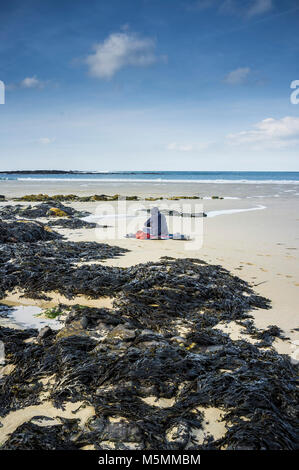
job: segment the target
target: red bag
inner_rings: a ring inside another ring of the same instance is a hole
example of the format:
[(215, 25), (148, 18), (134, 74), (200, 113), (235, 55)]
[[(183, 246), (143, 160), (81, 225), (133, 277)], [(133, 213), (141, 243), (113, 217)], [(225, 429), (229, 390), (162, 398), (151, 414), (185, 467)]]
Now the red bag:
[(149, 239), (150, 239), (150, 234), (148, 234), (142, 231), (143, 230), (138, 230), (136, 233), (136, 239), (144, 240)]

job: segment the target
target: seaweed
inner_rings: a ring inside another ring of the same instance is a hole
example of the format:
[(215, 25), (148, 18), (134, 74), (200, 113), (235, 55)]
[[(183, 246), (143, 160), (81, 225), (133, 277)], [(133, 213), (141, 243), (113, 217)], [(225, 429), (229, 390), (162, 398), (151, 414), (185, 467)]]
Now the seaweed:
[[(48, 242), (0, 244), (0, 297), (17, 287), (22, 288), (27, 297), (36, 298), (52, 290), (59, 292), (70, 298), (81, 293), (95, 297), (101, 288), (108, 293), (113, 290), (113, 286), (119, 283), (117, 275), (121, 276), (121, 268), (110, 268), (100, 265), (82, 265), (77, 268), (75, 263), (106, 259), (121, 255), (129, 250), (105, 244), (93, 242), (68, 242), (60, 240), (53, 240)], [(115, 275), (115, 279), (110, 278)]]
[(86, 228), (88, 229), (95, 228), (98, 224), (85, 221), (78, 218), (73, 217), (71, 218), (62, 218), (55, 220), (50, 220), (47, 224), (48, 226), (55, 227), (70, 229), (77, 229)]
[[(15, 201), (36, 202), (68, 202), (73, 202), (77, 201), (80, 202), (109, 201), (113, 201), (117, 200), (121, 197), (119, 194), (109, 195), (102, 194), (100, 195), (96, 194), (87, 196), (79, 196), (72, 194), (65, 195), (59, 194), (54, 195), (40, 194), (33, 194), (20, 197), (14, 198)], [(191, 199), (195, 200), (203, 198), (197, 195), (187, 196), (181, 196), (172, 196), (168, 197), (158, 196), (150, 196), (145, 198), (145, 200), (150, 201), (154, 201), (166, 199), (168, 200)], [(128, 200), (137, 201), (141, 199), (141, 198), (135, 195), (129, 195), (125, 196), (122, 196), (122, 198)]]
[(29, 422), (22, 424), (10, 437), (2, 448), (2, 450), (75, 450), (79, 448), (74, 441), (74, 437), (78, 434), (79, 430), (77, 420), (64, 420), (63, 424), (58, 424), (51, 426), (42, 426)]
[(28, 242), (45, 241), (49, 240), (58, 239), (62, 236), (53, 231), (43, 224), (35, 222), (19, 220), (12, 223), (0, 221), (0, 244), (13, 243)]
[(90, 215), (90, 213), (85, 211), (78, 211), (71, 207), (63, 205), (61, 202), (57, 201), (52, 202), (50, 198), (50, 202), (46, 202), (38, 205), (33, 206), (13, 205), (7, 205), (0, 208), (0, 217), (3, 219), (14, 219), (18, 216), (19, 217), (33, 219), (38, 218), (58, 216), (78, 217), (82, 217)]
[[(245, 341), (234, 341), (219, 332), (214, 335), (210, 329), (205, 332), (208, 337), (211, 332), (212, 343), (221, 342), (224, 348), (212, 352), (202, 348), (201, 340), (195, 353), (174, 342), (172, 336), (143, 329), (137, 328), (118, 312), (101, 309), (72, 307), (74, 315), (71, 324), (84, 315), (88, 320), (87, 330), (82, 327), (70, 336), (63, 335), (69, 323), (59, 332), (45, 338), (42, 344), (24, 344), (25, 334), (20, 332), (13, 334), (7, 329), (2, 336), (9, 350), (13, 342), (15, 349), (22, 349), (23, 354), (9, 356), (9, 360), (16, 365), (15, 371), (2, 380), (1, 414), (5, 415), (8, 411), (40, 402), (40, 379), (49, 376), (55, 376), (55, 382), (46, 386), (50, 397), (57, 408), (61, 408), (67, 401), (77, 402), (83, 400), (85, 404), (94, 406), (95, 414), (80, 430), (80, 437), (73, 441), (73, 434), (67, 423), (62, 424), (62, 428), (55, 429), (55, 436), (50, 435), (54, 448), (80, 446), (87, 443), (98, 449), (106, 448), (108, 442), (113, 443), (113, 448), (130, 448), (131, 443), (142, 449), (189, 449), (207, 448), (296, 449), (296, 403), (298, 396), (296, 385), (297, 369), (286, 356), (280, 355), (273, 350), (264, 350)], [(199, 444), (192, 437), (192, 431), (203, 426), (203, 414), (198, 408), (218, 407), (224, 411), (227, 430), (223, 438)], [(49, 429), (44, 427), (38, 429), (31, 425), (17, 429), (2, 448), (25, 448), (29, 445), (39, 447), (46, 442)], [(146, 401), (148, 397), (173, 401), (165, 407), (159, 407), (154, 400)], [(124, 333), (131, 330), (131, 338)], [(60, 438), (54, 439), (58, 430)], [(111, 334), (118, 328), (118, 335)], [(163, 331), (169, 331), (165, 324)]]
[[(251, 310), (270, 307), (270, 301), (256, 294), (250, 285), (221, 267), (190, 258), (176, 259), (165, 257), (158, 262), (143, 263), (129, 268), (120, 268), (83, 262), (119, 255), (124, 251), (104, 244), (76, 243), (54, 240), (46, 242), (0, 244), (0, 289), (3, 294), (18, 287), (23, 289), (26, 296), (42, 295), (54, 289), (70, 298), (79, 294), (95, 298), (110, 294), (114, 298), (111, 309), (59, 305), (54, 313), (60, 312), (62, 330), (40, 333), (36, 330), (20, 331), (0, 327), (0, 340), (4, 342), (7, 362), (15, 366), (12, 372), (0, 378), (0, 416), (6, 416), (9, 412), (43, 402), (44, 393), (60, 412), (68, 401), (95, 408), (95, 414), (85, 423), (60, 418), (60, 424), (39, 426), (35, 419), (18, 427), (2, 445), (2, 449), (73, 449), (91, 445), (96, 449), (292, 449), (296, 449), (296, 417), (298, 398), (297, 384), (298, 368), (287, 356), (278, 354), (271, 345), (274, 338), (283, 334), (276, 326), (258, 331), (251, 319)], [(223, 437), (216, 439), (211, 435), (199, 441), (195, 430), (205, 431), (204, 411), (212, 407), (221, 409), (226, 427)], [(216, 327), (220, 323), (234, 321), (243, 326), (246, 333), (243, 340), (235, 341)]]

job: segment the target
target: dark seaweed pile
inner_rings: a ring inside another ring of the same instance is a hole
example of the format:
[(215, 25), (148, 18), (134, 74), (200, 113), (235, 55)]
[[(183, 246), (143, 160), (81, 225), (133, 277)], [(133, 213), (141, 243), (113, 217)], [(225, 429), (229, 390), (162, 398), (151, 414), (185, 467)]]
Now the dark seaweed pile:
[(49, 450), (75, 450), (79, 448), (73, 442), (74, 437), (78, 431), (78, 427), (77, 420), (62, 420), (61, 418), (62, 424), (51, 425), (47, 426), (43, 425), (42, 427), (32, 422), (27, 422), (20, 426), (5, 445), (5, 450), (42, 450), (40, 451)]
[(47, 217), (51, 215), (49, 211), (51, 208), (55, 208), (65, 212), (68, 216), (73, 217), (83, 217), (91, 214), (88, 212), (82, 211), (78, 211), (71, 207), (63, 205), (61, 202), (57, 201), (49, 202), (44, 203), (33, 206), (15, 205), (7, 205), (0, 208), (0, 219), (14, 219), (17, 217), (22, 217), (31, 219)]
[[(54, 240), (49, 242), (0, 244), (0, 298), (4, 297), (6, 293), (18, 288), (23, 289), (26, 296), (33, 298), (43, 297), (41, 293), (56, 290), (70, 298), (76, 294), (88, 292), (88, 295), (95, 296), (100, 294), (96, 284), (102, 272), (101, 282), (104, 290), (111, 291), (115, 282), (111, 278), (114, 272), (118, 274), (121, 270), (113, 267), (111, 273), (107, 267), (94, 265), (75, 268), (75, 263), (106, 259), (121, 255), (129, 250), (105, 244), (93, 242), (69, 242), (58, 240)], [(111, 274), (105, 276), (105, 272)], [(88, 286), (89, 281), (92, 285)]]
[[(256, 295), (249, 285), (219, 266), (213, 266), (196, 259), (175, 260), (166, 258), (156, 263), (148, 263), (125, 269), (93, 265), (76, 267), (72, 262), (68, 268), (62, 263), (55, 261), (56, 254), (52, 252), (54, 261), (46, 264), (42, 255), (35, 264), (36, 255), (30, 254), (18, 271), (13, 267), (22, 262), (19, 255), (9, 261), (15, 273), (9, 278), (11, 284), (21, 285), (20, 277), (26, 265), (32, 272), (30, 279), (27, 275), (26, 296), (41, 291), (49, 282), (50, 287), (71, 296), (81, 292), (95, 298), (108, 293), (114, 297), (113, 309), (59, 306), (65, 315), (63, 329), (43, 337), (36, 331), (14, 331), (7, 328), (0, 328), (0, 339), (4, 342), (8, 362), (16, 366), (13, 372), (1, 379), (0, 413), (3, 417), (11, 410), (40, 403), (42, 391), (47, 391), (51, 400), (59, 408), (69, 401), (75, 402), (82, 401), (95, 407), (95, 415), (81, 428), (75, 420), (62, 420), (60, 425), (41, 427), (34, 420), (19, 427), (3, 445), (3, 449), (62, 448), (77, 449), (89, 444), (98, 449), (116, 448), (163, 449), (209, 448), (214, 449), (296, 449), (295, 431), (297, 395), (296, 382), (297, 367), (284, 355), (280, 355), (270, 346), (276, 336), (281, 336), (279, 329), (271, 327), (263, 332), (255, 328), (250, 318), (250, 311), (255, 308), (269, 308), (268, 300)], [(194, 429), (203, 427), (203, 414), (198, 408), (217, 407), (224, 412), (227, 431), (223, 438), (215, 440), (211, 437), (199, 445), (194, 436)], [(233, 341), (216, 326), (221, 322), (230, 322), (235, 320), (258, 342), (254, 345), (245, 340)], [(162, 409), (143, 400), (149, 397), (173, 399), (173, 405)], [(43, 386), (40, 379), (54, 376), (54, 381)], [(23, 342), (30, 337), (38, 338), (34, 343)]]
[[(219, 266), (214, 266), (197, 259), (174, 259), (166, 257), (157, 262), (146, 263), (128, 268), (112, 267), (89, 262), (121, 255), (127, 250), (104, 244), (85, 242), (74, 243), (55, 239), (59, 236), (42, 224), (31, 221), (15, 222), (0, 222), (0, 299), (18, 287), (29, 298), (44, 298), (52, 290), (71, 298), (79, 294), (95, 299), (107, 295), (113, 297), (113, 309), (59, 306), (64, 324), (60, 332), (31, 330), (21, 331), (0, 327), (0, 341), (4, 342), (7, 363), (16, 366), (11, 373), (0, 378), (0, 415), (5, 417), (10, 411), (41, 403), (45, 392), (56, 407), (62, 408), (66, 402), (83, 402), (94, 407), (95, 413), (83, 427), (77, 419), (60, 419), (58, 424), (45, 417), (37, 417), (18, 427), (3, 445), (2, 449), (78, 449), (91, 444), (97, 449), (195, 449), (200, 448), (223, 449), (296, 449), (295, 425), (297, 396), (296, 381), (297, 367), (285, 356), (277, 354), (271, 346), (276, 336), (283, 338), (281, 330), (273, 325), (258, 331), (250, 317), (251, 309), (271, 307), (268, 300), (256, 294), (248, 284)], [(227, 431), (223, 438), (216, 440), (211, 437), (198, 444), (194, 434), (196, 428), (201, 429), (205, 419), (201, 410), (210, 407), (218, 407), (224, 412)], [(256, 343), (252, 344), (245, 340), (233, 341), (217, 327), (220, 322), (228, 323), (236, 321)], [(174, 400), (165, 409), (144, 400), (150, 397)], [(0, 305), (4, 317), (9, 314), (8, 308)], [(51, 376), (53, 380), (44, 384), (40, 380)], [(50, 422), (39, 426), (39, 419)]]
[(44, 241), (56, 239), (61, 238), (61, 236), (53, 231), (47, 229), (47, 226), (43, 225), (43, 224), (31, 221), (24, 221), (4, 222), (0, 220), (0, 244), (28, 242), (30, 243), (40, 241)]
[[(96, 194), (87, 196), (80, 196), (72, 194), (64, 195), (66, 194), (58, 194), (50, 196), (46, 194), (32, 194), (16, 198), (14, 198), (15, 201), (38, 202), (50, 202), (54, 201), (67, 202), (72, 202), (77, 201), (84, 202), (107, 201), (114, 201), (120, 198), (133, 201), (137, 201), (141, 199), (141, 198), (135, 195), (130, 195), (122, 196), (118, 194), (111, 195), (99, 194), (101, 195)], [(198, 195), (185, 196), (179, 195), (181, 196), (172, 196), (168, 197), (158, 196), (154, 197), (150, 196), (145, 198), (145, 200), (152, 201), (156, 201), (166, 199), (170, 200), (189, 199), (195, 200), (203, 198)], [(222, 197), (216, 196), (212, 196), (212, 199), (223, 199)], [(4, 200), (6, 198), (3, 196)]]
[(71, 218), (59, 218), (55, 220), (50, 220), (47, 224), (48, 226), (55, 227), (70, 229), (78, 229), (85, 228), (89, 229), (94, 228), (98, 225), (95, 223), (88, 222), (78, 218), (73, 217)]
[[(209, 327), (203, 331), (196, 326), (200, 336), (180, 340), (178, 344), (175, 328), (171, 334), (168, 325), (160, 326), (159, 331), (143, 329), (143, 316), (139, 319), (141, 328), (135, 328), (135, 318), (122, 318), (121, 311), (111, 312), (107, 310), (75, 307), (64, 329), (35, 344), (24, 344), (24, 339), (38, 334), (1, 329), (0, 337), (5, 343), (9, 362), (16, 364), (16, 369), (2, 381), (0, 414), (5, 415), (9, 410), (39, 403), (43, 387), (39, 379), (55, 374), (55, 383), (48, 386), (47, 390), (56, 406), (61, 408), (66, 401), (82, 401), (95, 407), (95, 414), (81, 430), (77, 428), (74, 434), (70, 429), (74, 424), (73, 420), (66, 420), (49, 434), (47, 427), (38, 427), (30, 423), (19, 427), (3, 447), (4, 449), (51, 448), (79, 448), (87, 444), (93, 444), (98, 450), (113, 446), (119, 449), (133, 447), (143, 449), (173, 449), (198, 448), (197, 442), (192, 440), (193, 429), (202, 427), (202, 414), (196, 407), (219, 407), (224, 411), (228, 429), (226, 435), (217, 441), (207, 439), (199, 448), (295, 449), (296, 445), (295, 425), (296, 413), (296, 388), (295, 383), (296, 369), (285, 356), (278, 355), (274, 350), (263, 350), (244, 341), (231, 341), (229, 337)], [(151, 405), (141, 400), (149, 396), (175, 399), (173, 406), (161, 408)], [(84, 328), (78, 328), (68, 337), (72, 327), (83, 317), (87, 320)], [(211, 343), (220, 347), (213, 352), (206, 346)], [(174, 428), (178, 438), (170, 440), (169, 435)], [(111, 417), (122, 417), (119, 423), (110, 422)], [(204, 347), (201, 336), (205, 332)], [(90, 337), (98, 333), (98, 340)]]
[[(69, 229), (94, 228), (96, 227), (96, 223), (87, 222), (78, 217), (84, 217), (90, 214), (90, 212), (78, 211), (71, 207), (63, 205), (58, 201), (53, 201), (53, 203), (44, 203), (34, 206), (15, 205), (13, 206), (9, 205), (0, 207), (0, 218), (7, 221), (18, 221), (20, 217), (27, 219), (47, 218), (47, 227), (53, 227)], [(50, 209), (54, 209), (52, 208), (61, 210), (67, 216), (63, 217), (54, 217)], [(34, 241), (33, 239), (27, 241)]]
[(183, 260), (171, 261), (166, 259), (158, 263), (149, 263), (128, 268), (121, 268), (102, 265), (86, 265), (76, 266), (74, 262), (108, 258), (122, 254), (128, 250), (93, 242), (73, 242), (53, 241), (48, 243), (0, 245), (0, 291), (3, 295), (17, 287), (23, 289), (26, 296), (34, 298), (36, 294), (55, 290), (69, 298), (82, 294), (94, 298), (105, 295), (113, 296), (121, 290), (122, 294), (118, 302), (124, 312), (136, 313), (136, 322), (141, 308), (147, 312), (153, 310), (151, 306), (154, 298), (156, 306), (154, 322), (166, 315), (179, 314), (183, 316), (202, 306), (211, 311), (216, 310), (225, 318), (242, 318), (245, 312), (254, 307), (267, 307), (267, 301), (253, 294), (246, 283), (235, 277), (219, 266), (211, 266), (197, 260)]
[[(161, 209), (160, 212), (165, 215), (170, 216), (176, 216), (188, 218), (188, 217), (195, 218), (207, 217), (207, 214), (204, 212), (194, 212), (186, 213), (178, 211), (173, 209), (174, 210), (165, 209)], [(149, 213), (150, 215), (150, 209), (141, 209), (140, 211)]]

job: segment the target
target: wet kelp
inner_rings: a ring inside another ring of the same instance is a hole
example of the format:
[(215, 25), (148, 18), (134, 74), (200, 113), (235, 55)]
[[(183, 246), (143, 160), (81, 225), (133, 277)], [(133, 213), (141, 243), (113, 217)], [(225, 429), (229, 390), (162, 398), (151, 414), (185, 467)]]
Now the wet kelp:
[(100, 295), (97, 287), (100, 275), (103, 290), (112, 291), (115, 284), (112, 278), (114, 273), (119, 274), (120, 269), (114, 268), (110, 273), (108, 268), (104, 266), (97, 267), (96, 265), (75, 267), (76, 263), (82, 263), (97, 260), (101, 260), (119, 256), (128, 251), (119, 247), (93, 242), (70, 242), (59, 240), (53, 240), (48, 242), (0, 244), (0, 298), (17, 287), (23, 291), (26, 297), (37, 298), (39, 294), (53, 290), (65, 295), (70, 298), (75, 295), (84, 293), (94, 297)]
[[(70, 229), (95, 228), (96, 224), (81, 219), (91, 214), (86, 211), (79, 211), (69, 206), (64, 205), (58, 201), (53, 201), (49, 203), (43, 203), (35, 206), (13, 205), (7, 205), (0, 208), (0, 219), (7, 222), (8, 221), (16, 223), (22, 218), (24, 222), (37, 219), (47, 219), (45, 227), (49, 232), (51, 227)], [(25, 241), (34, 241), (34, 239), (30, 240), (22, 240)]]
[[(286, 356), (278, 354), (271, 346), (275, 337), (281, 334), (279, 330), (271, 327), (263, 332), (255, 328), (250, 318), (250, 311), (255, 308), (269, 308), (269, 302), (256, 294), (249, 285), (219, 266), (211, 266), (197, 259), (163, 259), (159, 262), (142, 264), (129, 268), (115, 268), (98, 264), (78, 266), (74, 260), (61, 265), (52, 251), (52, 261), (46, 264), (41, 253), (40, 275), (27, 276), (26, 295), (43, 291), (49, 281), (51, 288), (61, 291), (62, 287), (71, 296), (81, 293), (96, 298), (108, 293), (114, 297), (112, 309), (60, 305), (62, 328), (59, 332), (51, 331), (44, 336), (33, 330), (24, 332), (0, 328), (0, 339), (5, 343), (7, 361), (15, 366), (13, 371), (1, 379), (0, 413), (3, 417), (11, 411), (42, 402), (45, 393), (59, 410), (68, 402), (83, 402), (83, 406), (93, 405), (96, 413), (84, 424), (69, 418), (54, 426), (38, 426), (34, 420), (20, 426), (3, 445), (2, 449), (57, 448), (79, 449), (91, 444), (97, 449), (196, 449), (200, 448), (229, 449), (296, 449), (295, 421), (298, 396), (296, 386), (297, 367)], [(204, 426), (204, 410), (215, 406), (223, 411), (227, 432), (219, 439), (209, 438), (198, 440), (197, 434)], [(233, 321), (241, 325), (246, 333), (242, 340), (234, 341), (217, 327), (225, 321), (228, 325)], [(13, 285), (23, 285), (19, 275), (26, 267), (21, 265), (12, 275), (9, 286), (2, 284), (2, 290), (11, 289)], [(29, 254), (26, 262), (33, 274), (37, 269), (33, 260), (35, 256)], [(9, 264), (13, 267), (23, 262), (12, 253)], [(47, 383), (41, 381), (51, 377)]]
[(53, 227), (69, 229), (78, 229), (85, 228), (89, 229), (94, 228), (98, 225), (96, 223), (88, 222), (84, 220), (74, 217), (70, 218), (61, 218), (54, 220), (50, 220), (47, 224), (48, 226)]
[(50, 229), (45, 225), (41, 223), (30, 221), (24, 220), (20, 220), (12, 222), (5, 222), (0, 220), (0, 244), (28, 242), (30, 243), (38, 241), (45, 241), (49, 240), (58, 239), (62, 236), (55, 232)]
[[(57, 407), (63, 407), (65, 402), (83, 400), (85, 404), (95, 406), (95, 415), (83, 426), (76, 428), (76, 433), (71, 432), (72, 420), (67, 420), (58, 428), (52, 428), (52, 437), (44, 427), (37, 428), (30, 423), (19, 427), (2, 448), (41, 448), (49, 445), (50, 438), (53, 448), (79, 448), (90, 443), (98, 449), (112, 448), (171, 449), (201, 448), (294, 449), (296, 445), (295, 427), (296, 397), (295, 375), (296, 369), (285, 356), (280, 356), (272, 349), (265, 350), (245, 341), (231, 341), (228, 336), (216, 331), (213, 343), (217, 338), (219, 349), (213, 351), (199, 343), (190, 351), (190, 340), (182, 338), (179, 345), (176, 337), (152, 330), (137, 328), (119, 312), (85, 307), (72, 307), (71, 317), (60, 332), (54, 332), (43, 340), (34, 344), (26, 344), (24, 332), (12, 333), (8, 330), (1, 329), (1, 339), (7, 344), (8, 360), (16, 365), (14, 371), (2, 380), (1, 401), (1, 415), (6, 414), (9, 410), (41, 403), (41, 393), (46, 391)], [(224, 412), (228, 430), (224, 437), (218, 440), (209, 439), (199, 445), (194, 437), (194, 430), (202, 428), (203, 416), (199, 409), (211, 407), (220, 407)], [(50, 384), (43, 386), (40, 379), (49, 376), (56, 378)], [(154, 400), (169, 400), (168, 406), (160, 408)], [(82, 317), (87, 319), (83, 327), (74, 326)], [(68, 335), (73, 325), (73, 334)]]
[(25, 423), (19, 427), (15, 433), (9, 439), (5, 446), (5, 450), (39, 450), (43, 451), (48, 450), (74, 450), (78, 449), (73, 440), (78, 432), (78, 427), (77, 420), (73, 420), (63, 420), (63, 424), (58, 424), (46, 426), (45, 425), (41, 426), (32, 422)]
[(90, 215), (90, 213), (86, 211), (78, 211), (72, 207), (63, 205), (60, 201), (53, 201), (47, 202), (37, 205), (33, 206), (16, 205), (8, 205), (0, 207), (0, 219), (14, 219), (17, 217), (32, 219), (41, 218), (48, 217), (46, 218), (63, 217), (82, 217)]
[(121, 290), (121, 297), (117, 301), (125, 313), (129, 311), (138, 319), (141, 309), (145, 312), (154, 311), (158, 321), (166, 314), (171, 316), (179, 313), (182, 318), (187, 313), (203, 307), (208, 311), (218, 311), (222, 318), (240, 318), (253, 307), (267, 307), (267, 301), (255, 295), (246, 283), (235, 277), (219, 266), (208, 265), (198, 260), (163, 260), (158, 263), (148, 263), (126, 268), (111, 267), (100, 264), (83, 265), (77, 266), (76, 262), (82, 262), (103, 259), (120, 255), (127, 250), (94, 242), (74, 242), (53, 241), (46, 243), (0, 245), (0, 289), (3, 293), (8, 292), (17, 287), (25, 290), (25, 295), (29, 297), (38, 292), (58, 291), (70, 298), (80, 294), (95, 298), (105, 295), (113, 296)]
[[(72, 194), (65, 195), (59, 194), (55, 195), (39, 194), (33, 194), (15, 198), (14, 199), (15, 201), (36, 202), (58, 202), (76, 202), (74, 201), (83, 202), (112, 201), (116, 201), (120, 198), (123, 198), (129, 201), (136, 201), (144, 199), (134, 195), (130, 195), (122, 196), (119, 194), (110, 195), (100, 194), (101, 195), (96, 194), (87, 196), (80, 196)], [(198, 195), (184, 196), (172, 196), (171, 197), (155, 196), (146, 197), (145, 200), (150, 201), (156, 201), (166, 199), (170, 200), (189, 199), (197, 200), (198, 199), (202, 199), (202, 197)], [(218, 196), (214, 196), (212, 197), (218, 199)]]

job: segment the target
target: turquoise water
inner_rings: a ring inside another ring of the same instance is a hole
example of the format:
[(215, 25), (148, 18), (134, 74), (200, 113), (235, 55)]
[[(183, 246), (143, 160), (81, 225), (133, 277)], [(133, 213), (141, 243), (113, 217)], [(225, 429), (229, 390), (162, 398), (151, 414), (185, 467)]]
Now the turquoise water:
[(119, 181), (164, 182), (207, 182), (222, 183), (226, 182), (253, 183), (299, 183), (299, 172), (218, 172), (214, 171), (210, 172), (206, 171), (202, 172), (198, 171), (167, 171), (155, 172), (128, 171), (124, 172), (99, 172), (101, 173), (90, 172), (92, 173), (82, 172), (74, 174), (70, 173), (58, 174), (49, 173), (41, 174), (32, 174), (28, 173), (16, 174), (8, 174), (4, 173), (0, 174), (0, 180), (17, 180), (21, 181), (28, 180), (50, 180), (63, 181), (78, 180), (83, 181), (88, 180), (111, 181), (115, 182)]

